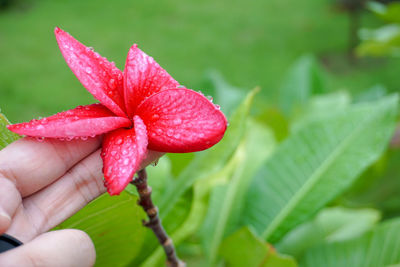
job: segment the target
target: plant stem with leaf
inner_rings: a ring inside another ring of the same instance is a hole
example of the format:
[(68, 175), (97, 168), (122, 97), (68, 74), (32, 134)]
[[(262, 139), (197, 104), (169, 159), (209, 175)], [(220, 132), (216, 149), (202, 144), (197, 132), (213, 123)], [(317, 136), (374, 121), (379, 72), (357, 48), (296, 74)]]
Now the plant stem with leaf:
[(154, 204), (151, 198), (152, 188), (148, 186), (147, 179), (147, 174), (145, 168), (137, 173), (137, 177), (135, 177), (131, 183), (135, 186), (139, 194), (139, 199), (138, 204), (143, 208), (147, 215), (149, 220), (147, 221), (143, 221), (143, 225), (151, 229), (164, 249), (167, 259), (167, 265), (173, 267), (181, 267), (186, 266), (184, 262), (179, 259), (177, 255), (171, 238), (167, 234), (161, 223), (158, 213), (158, 209)]

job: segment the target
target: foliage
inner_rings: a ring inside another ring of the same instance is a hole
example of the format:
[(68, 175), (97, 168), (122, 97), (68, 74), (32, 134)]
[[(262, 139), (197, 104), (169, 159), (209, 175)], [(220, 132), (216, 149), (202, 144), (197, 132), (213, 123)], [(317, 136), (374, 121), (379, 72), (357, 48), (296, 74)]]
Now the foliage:
[[(399, 264), (400, 217), (388, 220), (386, 204), (391, 203), (391, 216), (400, 216), (398, 194), (400, 187), (392, 174), (400, 171), (397, 153), (386, 149), (394, 131), (398, 117), (398, 98), (397, 94), (387, 95), (384, 88), (377, 86), (354, 98), (345, 90), (327, 93), (323, 74), (313, 57), (305, 56), (295, 63), (284, 82), (278, 108), (254, 104), (258, 89), (253, 90), (244, 98), (240, 96), (240, 90), (230, 85), (216, 71), (207, 76), (211, 88), (217, 92), (215, 102), (222, 101), (222, 108), (230, 113), (228, 132), (220, 144), (207, 151), (181, 156), (167, 155), (160, 159), (158, 167), (148, 167), (149, 181), (154, 190), (154, 202), (158, 206), (165, 227), (174, 241), (180, 256), (191, 266), (289, 266), (383, 266)], [(59, 227), (75, 227), (88, 232), (95, 244), (98, 257), (96, 266), (164, 266), (164, 254), (154, 237), (140, 222), (144, 215), (135, 202), (137, 198), (134, 188), (129, 188), (119, 197), (101, 196), (64, 223)], [(384, 193), (388, 182), (392, 186), (389, 197)], [(8, 135), (2, 122), (0, 133)], [(270, 114), (274, 114), (273, 123)], [(6, 139), (8, 143), (15, 139)]]
[(370, 2), (368, 6), (371, 11), (377, 16), (386, 22), (387, 24), (376, 29), (364, 29), (360, 30), (360, 37), (363, 41), (357, 49), (357, 53), (361, 56), (387, 56), (400, 57), (400, 3), (396, 2), (393, 2), (386, 5), (376, 2)]

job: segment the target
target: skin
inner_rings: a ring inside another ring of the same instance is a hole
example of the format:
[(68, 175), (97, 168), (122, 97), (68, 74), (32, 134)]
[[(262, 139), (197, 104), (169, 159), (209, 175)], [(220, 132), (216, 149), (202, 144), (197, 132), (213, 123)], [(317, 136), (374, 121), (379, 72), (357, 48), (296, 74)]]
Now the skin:
[[(38, 142), (32, 138), (23, 138), (11, 144), (0, 151), (0, 234), (6, 233), (15, 237), (24, 243), (24, 245), (0, 254), (0, 266), (24, 266), (28, 267), (45, 266), (93, 266), (96, 255), (92, 241), (87, 234), (81, 231), (71, 229), (47, 232), (71, 216), (91, 201), (106, 191), (103, 185), (102, 162), (100, 155), (101, 136), (84, 141), (80, 140), (74, 140), (69, 142), (47, 139), (43, 142)], [(161, 152), (149, 151), (147, 158), (142, 164), (142, 168), (162, 156)]]

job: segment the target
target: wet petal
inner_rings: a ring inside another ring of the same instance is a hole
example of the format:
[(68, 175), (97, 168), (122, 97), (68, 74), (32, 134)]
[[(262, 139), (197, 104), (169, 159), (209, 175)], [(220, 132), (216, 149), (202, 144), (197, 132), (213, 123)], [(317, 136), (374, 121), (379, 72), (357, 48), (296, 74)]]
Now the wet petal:
[(147, 129), (149, 141), (149, 149), (164, 152), (191, 152), (203, 150), (208, 148), (219, 142), (223, 136), (227, 126), (227, 121), (224, 115), (219, 109), (219, 107), (215, 105), (205, 97), (198, 93), (188, 89), (170, 89), (158, 93), (148, 98), (139, 105), (137, 109), (136, 114), (141, 117), (145, 124)]
[(8, 129), (21, 135), (40, 137), (61, 138), (71, 139), (78, 137), (88, 137), (102, 134), (121, 127), (128, 127), (132, 124), (129, 119), (121, 117), (117, 117), (109, 110), (101, 104), (94, 104), (86, 106), (80, 106), (74, 109), (58, 113), (52, 116), (38, 120), (32, 120), (29, 122), (11, 125), (8, 126)]
[(123, 74), (115, 65), (78, 41), (69, 34), (56, 27), (55, 32), (56, 38), (60, 49), (68, 65), (79, 80), (92, 95), (117, 115), (124, 116), (123, 83)]
[(124, 80), (125, 84), (124, 87), (125, 93), (124, 95), (127, 112), (129, 116), (133, 116), (136, 108), (144, 99), (156, 93), (166, 89), (175, 88), (180, 84), (172, 78), (164, 69), (160, 67), (158, 63), (154, 61), (154, 59), (143, 52), (135, 44), (130, 48), (127, 58), (124, 73)]
[(147, 144), (148, 144), (146, 128), (143, 122), (139, 117), (135, 116), (134, 119), (134, 128), (130, 129), (119, 129), (105, 135), (103, 142), (102, 151), (101, 155), (103, 159), (103, 171), (105, 179), (105, 184), (110, 195), (119, 195), (132, 179), (134, 174), (139, 170), (141, 162), (145, 159), (147, 152)]

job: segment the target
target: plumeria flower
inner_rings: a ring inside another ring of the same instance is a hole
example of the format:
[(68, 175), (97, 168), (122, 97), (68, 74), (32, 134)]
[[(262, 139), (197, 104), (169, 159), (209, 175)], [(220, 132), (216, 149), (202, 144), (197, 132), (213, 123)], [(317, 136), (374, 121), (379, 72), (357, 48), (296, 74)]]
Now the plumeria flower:
[(128, 184), (139, 169), (142, 162), (146, 157), (148, 150), (153, 150), (161, 152), (193, 152), (207, 149), (220, 141), (224, 134), (227, 126), (227, 120), (218, 107), (200, 93), (181, 87), (154, 59), (143, 52), (135, 44), (129, 49), (124, 71), (120, 71), (114, 64), (82, 44), (60, 28), (55, 28), (55, 34), (59, 47), (68, 65), (82, 84), (100, 103), (82, 106), (41, 119), (19, 124), (9, 125), (8, 129), (21, 135), (36, 137), (40, 139), (51, 138), (70, 140), (79, 138), (84, 139), (104, 134), (101, 154), (106, 187), (110, 195), (118, 195)]

